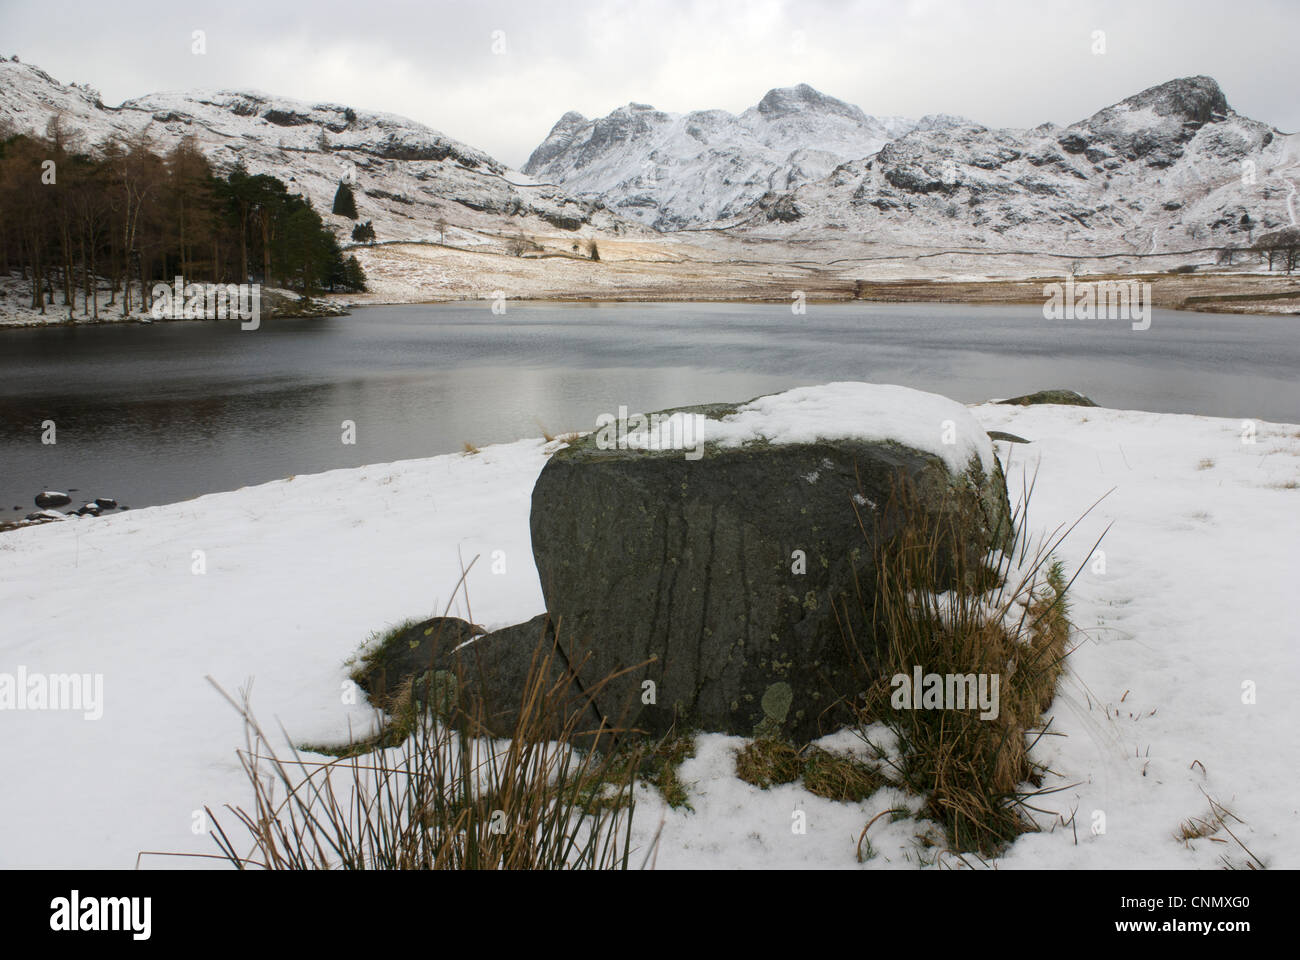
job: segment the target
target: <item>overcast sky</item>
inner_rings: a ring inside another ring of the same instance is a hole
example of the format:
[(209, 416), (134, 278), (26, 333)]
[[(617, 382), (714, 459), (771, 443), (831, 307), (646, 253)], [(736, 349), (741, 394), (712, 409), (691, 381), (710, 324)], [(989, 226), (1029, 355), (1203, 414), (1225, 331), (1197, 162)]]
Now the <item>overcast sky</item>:
[[(1153, 84), (1179, 76), (1207, 74), (1218, 80), (1235, 110), (1290, 132), (1300, 128), (1295, 66), (1300, 32), (1300, 3), (1295, 0), (1078, 0), (552, 0), (414, 0), (309, 0), (210, 3), (0, 0), (0, 52), (36, 64), (63, 82), (89, 82), (111, 106), (147, 92), (201, 88), (252, 88), (311, 101), (327, 100), (407, 115), (518, 167), (564, 112), (572, 109), (594, 118), (632, 100), (675, 112), (716, 107), (739, 113), (773, 87), (806, 83), (876, 114), (956, 113), (989, 125), (1027, 127), (1049, 120), (1067, 124)], [(206, 54), (192, 54), (193, 31), (205, 31)], [(1094, 54), (1094, 31), (1104, 31), (1105, 54)]]

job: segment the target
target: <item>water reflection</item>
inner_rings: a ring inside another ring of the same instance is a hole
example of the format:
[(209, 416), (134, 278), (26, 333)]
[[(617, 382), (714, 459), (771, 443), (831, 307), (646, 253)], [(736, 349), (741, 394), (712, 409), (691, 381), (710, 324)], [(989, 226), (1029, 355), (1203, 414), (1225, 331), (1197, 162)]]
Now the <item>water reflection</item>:
[[(294, 474), (452, 452), (468, 441), (477, 445), (593, 426), (599, 413), (746, 398), (794, 386), (843, 379), (899, 383), (971, 401), (1059, 386), (1079, 389), (1107, 406), (1300, 422), (1300, 342), (1294, 317), (1256, 318), (1156, 312), (1151, 331), (1133, 333), (1125, 321), (1044, 322), (1039, 308), (947, 305), (815, 305), (802, 317), (779, 305), (517, 305), (498, 318), (483, 304), (367, 308), (347, 318), (267, 323), (257, 332), (241, 332), (237, 323), (182, 323), (0, 332), (0, 508), (30, 507), (39, 489), (76, 487), (79, 497), (112, 496), (135, 507), (170, 502)], [(54, 419), (59, 443), (40, 444), (40, 424)], [(356, 445), (340, 443), (344, 419), (357, 423)]]

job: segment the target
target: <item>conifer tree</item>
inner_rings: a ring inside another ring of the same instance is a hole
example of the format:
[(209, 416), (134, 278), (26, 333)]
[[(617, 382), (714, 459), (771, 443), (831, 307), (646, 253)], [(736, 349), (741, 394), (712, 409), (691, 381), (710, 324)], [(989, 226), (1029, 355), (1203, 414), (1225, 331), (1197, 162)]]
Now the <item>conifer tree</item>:
[(354, 194), (351, 187), (346, 181), (340, 181), (333, 203), (332, 213), (344, 216), (355, 221), (358, 217)]

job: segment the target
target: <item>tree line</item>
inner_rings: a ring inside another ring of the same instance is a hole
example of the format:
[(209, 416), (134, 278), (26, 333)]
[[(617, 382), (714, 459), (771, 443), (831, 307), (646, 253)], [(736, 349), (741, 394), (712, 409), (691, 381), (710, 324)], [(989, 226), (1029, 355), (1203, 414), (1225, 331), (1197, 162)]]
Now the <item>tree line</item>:
[(1261, 263), (1267, 262), (1270, 272), (1276, 267), (1290, 274), (1300, 267), (1300, 227), (1286, 227), (1272, 232), (1263, 234), (1249, 246), (1236, 248), (1231, 247), (1223, 248), (1217, 261), (1222, 264), (1232, 264), (1235, 259), (1255, 255)]
[(183, 139), (162, 153), (146, 133), (111, 137), (90, 151), (81, 135), (56, 115), (51, 118), (44, 136), (0, 135), (0, 277), (16, 273), (30, 284), (32, 309), (55, 308), (58, 293), (70, 319), (79, 305), (84, 316), (98, 319), (102, 310), (120, 310), (122, 315), (149, 308), (152, 284), (182, 276), (186, 282), (253, 283), (291, 288), (308, 298), (322, 292), (365, 290), (365, 275), (355, 257), (344, 258), (340, 245), (307, 198), (292, 192), (276, 176), (249, 173), (240, 162), (225, 176), (215, 173), (191, 136)]

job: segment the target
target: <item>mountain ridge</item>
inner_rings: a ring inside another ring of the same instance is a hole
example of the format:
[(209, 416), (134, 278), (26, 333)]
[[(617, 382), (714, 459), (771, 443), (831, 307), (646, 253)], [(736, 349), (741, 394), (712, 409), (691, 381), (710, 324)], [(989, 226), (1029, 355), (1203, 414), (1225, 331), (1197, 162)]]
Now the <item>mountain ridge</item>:
[[(50, 117), (58, 113), (93, 149), (110, 137), (125, 139), (145, 134), (163, 151), (190, 135), (215, 168), (228, 170), (241, 160), (251, 173), (270, 173), (310, 199), (317, 210), (328, 212), (340, 179), (354, 178), (361, 220), (372, 219), (380, 240), (442, 240), (442, 220), (496, 233), (520, 230), (532, 220), (531, 228), (580, 232), (628, 227), (597, 202), (579, 200), (555, 185), (539, 184), (478, 149), (403, 116), (327, 102), (309, 102), (253, 90), (224, 89), (150, 93), (108, 108), (91, 87), (63, 84), (36, 66), (0, 57), (0, 120), (19, 132), (42, 135)], [(325, 217), (340, 235), (350, 230), (351, 223)]]
[(612, 209), (661, 231), (693, 227), (734, 216), (772, 190), (788, 190), (823, 177), (843, 161), (869, 155), (894, 138), (922, 126), (940, 127), (960, 119), (934, 115), (920, 119), (870, 116), (856, 106), (823, 93), (806, 84), (769, 90), (757, 104), (736, 115), (718, 108), (673, 114), (636, 101), (616, 108), (604, 117), (589, 119), (574, 110), (564, 114), (523, 166), (524, 172), (586, 197), (599, 197)]
[[(1183, 76), (1142, 90), (1066, 126), (1046, 122), (1030, 129), (988, 127), (950, 114), (878, 118), (805, 84), (774, 88), (739, 115), (713, 109), (674, 114), (635, 101), (591, 121), (574, 110), (563, 114), (520, 172), (467, 144), (399, 115), (233, 89), (151, 93), (108, 108), (88, 84), (62, 84), (34, 65), (0, 57), (0, 125), (40, 135), (51, 116), (60, 113), (92, 143), (147, 134), (164, 150), (190, 135), (218, 170), (243, 162), (250, 172), (275, 174), (327, 212), (340, 178), (354, 177), (361, 220), (372, 219), (380, 240), (444, 242), (448, 222), (459, 245), (488, 248), (522, 232), (574, 234), (576, 239), (612, 235), (723, 231), (737, 238), (804, 244), (816, 241), (1079, 253), (1097, 249), (1149, 253), (1249, 243), (1259, 233), (1296, 225), (1300, 199), (1300, 138), (1236, 113), (1216, 80), (1204, 75)], [(327, 215), (327, 223), (345, 240), (352, 223)]]
[[(1296, 225), (1296, 181), (1300, 176), (1300, 140), (1235, 112), (1215, 79), (1195, 74), (1154, 85), (1063, 127), (1049, 122), (1028, 129), (988, 127), (959, 117), (933, 113), (918, 120), (876, 118), (804, 84), (769, 91), (757, 106), (737, 115), (710, 111), (685, 114), (650, 114), (647, 107), (633, 124), (625, 107), (592, 122), (573, 112), (566, 114), (524, 167), (580, 195), (600, 197), (608, 206), (661, 230), (719, 229), (777, 239), (805, 241), (837, 231), (906, 243), (949, 243), (1000, 250), (1016, 243), (1054, 246), (1106, 242), (1128, 250), (1157, 251), (1182, 244), (1237, 243), (1259, 231)], [(779, 116), (787, 126), (779, 131), (806, 144), (783, 157), (758, 157), (752, 145), (698, 137), (702, 146), (664, 134), (671, 124), (718, 113), (739, 123), (756, 116)], [(871, 132), (877, 142), (839, 138), (835, 150), (818, 151), (817, 125), (826, 116)], [(716, 179), (739, 169), (741, 185)], [(711, 191), (717, 202), (711, 207), (697, 196)], [(872, 150), (846, 157), (843, 150), (872, 146)], [(657, 130), (649, 119), (663, 116)]]

